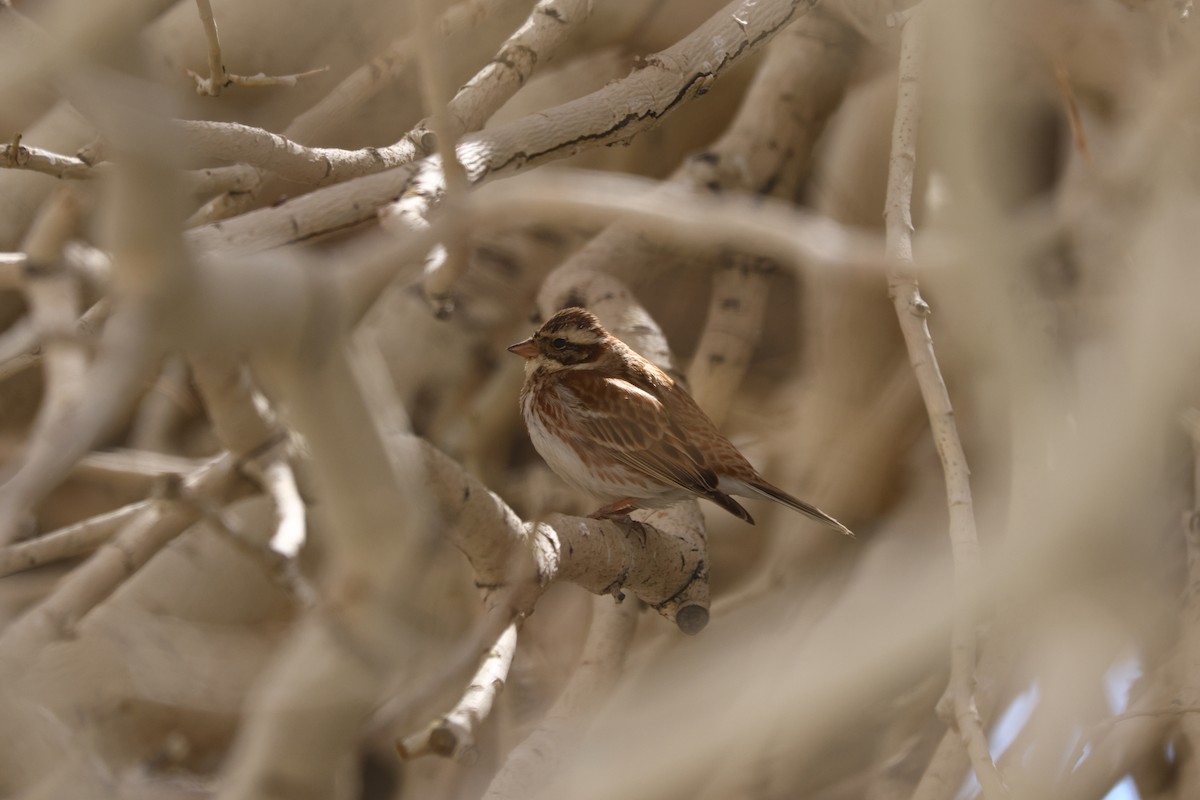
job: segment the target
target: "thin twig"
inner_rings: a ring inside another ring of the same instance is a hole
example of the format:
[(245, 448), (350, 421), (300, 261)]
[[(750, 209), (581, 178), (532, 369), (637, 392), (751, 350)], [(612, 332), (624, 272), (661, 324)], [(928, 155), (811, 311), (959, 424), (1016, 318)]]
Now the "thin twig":
[(474, 736), (475, 727), (489, 716), (496, 698), (506, 683), (517, 643), (517, 622), (512, 622), (504, 630), (486, 656), (459, 703), (441, 719), (396, 743), (396, 749), (401, 758), (408, 759), (427, 754), (441, 755), (463, 764), (472, 764), (478, 757)]
[(74, 558), (89, 553), (108, 540), (124, 525), (150, 505), (153, 501), (143, 500), (62, 528), (31, 540), (0, 548), (0, 577), (65, 559)]
[(107, 164), (92, 165), (78, 158), (20, 144), (19, 138), (13, 142), (0, 145), (0, 167), (12, 169), (22, 169), (41, 173), (62, 179), (88, 180), (101, 176), (111, 167)]
[(197, 94), (214, 97), (219, 96), (224, 87), (234, 85), (249, 87), (284, 86), (294, 86), (299, 80), (328, 71), (329, 66), (288, 75), (271, 76), (261, 73), (251, 76), (240, 75), (229, 73), (224, 67), (220, 42), (216, 23), (209, 0), (196, 0), (197, 8), (209, 47), (208, 54), (209, 77), (204, 77), (189, 69), (184, 70), (196, 83)]
[[(240, 86), (248, 88), (257, 88), (281, 86), (288, 87), (293, 87), (301, 80), (328, 72), (331, 67), (325, 66), (297, 73), (277, 75), (269, 75), (260, 72), (253, 75), (244, 75), (226, 72), (224, 79), (224, 86)], [(197, 93), (211, 95), (207, 90), (209, 80), (189, 69), (184, 70), (197, 84)]]
[(961, 735), (985, 797), (991, 800), (1008, 797), (1008, 791), (992, 759), (974, 698), (974, 674), (976, 658), (974, 594), (978, 587), (981, 568), (967, 463), (955, 423), (949, 397), (936, 357), (927, 321), (930, 309), (921, 296), (913, 270), (911, 198), (915, 168), (921, 61), (924, 48), (925, 11), (918, 9), (908, 18), (903, 32), (899, 76), (899, 93), (894, 121), (885, 216), (889, 264), (888, 287), (927, 412), (945, 478), (950, 521), (950, 536), (954, 565), (955, 612), (952, 634), (949, 696), (953, 709), (953, 720)]
[(225, 73), (217, 26), (209, 0), (196, 0), (196, 5), (209, 47), (208, 54), (209, 77), (207, 81), (189, 70), (189, 74), (196, 80), (197, 93), (217, 97), (225, 84)]

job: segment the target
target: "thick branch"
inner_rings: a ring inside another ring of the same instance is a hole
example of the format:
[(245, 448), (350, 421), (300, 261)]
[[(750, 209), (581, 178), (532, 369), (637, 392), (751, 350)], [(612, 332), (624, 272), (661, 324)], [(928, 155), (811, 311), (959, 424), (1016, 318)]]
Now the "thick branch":
[(589, 95), (529, 117), (464, 139), (458, 146), (458, 155), (473, 183), (566, 156), (587, 148), (622, 141), (657, 125), (670, 112), (692, 98), (706, 93), (714, 80), (770, 40), (796, 16), (804, 14), (816, 4), (816, 0), (766, 0), (759, 2), (734, 0), (677, 44), (645, 59), (643, 66), (625, 79), (615, 81)]
[[(713, 80), (767, 42), (797, 14), (810, 10), (816, 0), (766, 0), (756, 3), (737, 0), (672, 47), (648, 58), (644, 68), (585, 97), (464, 138), (455, 149), (472, 185), (581, 151), (623, 140), (652, 127), (682, 103), (706, 91)], [(316, 192), (279, 207), (246, 214), (228, 222), (206, 226), (192, 233), (196, 238), (217, 245), (246, 247), (245, 239), (253, 240), (252, 249), (262, 249), (334, 232), (374, 219), (375, 211), (407, 190), (410, 167), (403, 167), (395, 174), (387, 172)]]

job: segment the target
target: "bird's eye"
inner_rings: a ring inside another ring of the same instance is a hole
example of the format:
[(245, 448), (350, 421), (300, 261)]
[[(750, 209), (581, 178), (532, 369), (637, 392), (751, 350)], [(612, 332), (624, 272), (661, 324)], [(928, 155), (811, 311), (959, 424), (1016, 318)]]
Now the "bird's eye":
[(560, 337), (552, 340), (551, 344), (555, 349), (561, 350), (565, 348), (567, 344), (566, 339)]

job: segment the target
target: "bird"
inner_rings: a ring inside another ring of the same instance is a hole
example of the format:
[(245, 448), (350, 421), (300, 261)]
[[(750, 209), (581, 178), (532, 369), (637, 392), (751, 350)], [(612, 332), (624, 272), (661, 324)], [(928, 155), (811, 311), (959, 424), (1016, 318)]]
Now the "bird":
[(731, 496), (762, 497), (786, 506), (841, 533), (854, 536), (848, 528), (829, 515), (768, 482), (732, 444), (679, 383), (605, 329), (594, 314), (581, 307), (567, 307), (554, 314), (532, 336), (506, 349), (525, 359), (525, 378), (520, 394), (520, 408), (533, 445), (554, 472), (570, 484), (607, 503), (590, 516), (597, 518), (621, 518), (638, 508), (663, 508), (692, 496), (705, 498), (747, 523), (755, 524), (752, 515)]

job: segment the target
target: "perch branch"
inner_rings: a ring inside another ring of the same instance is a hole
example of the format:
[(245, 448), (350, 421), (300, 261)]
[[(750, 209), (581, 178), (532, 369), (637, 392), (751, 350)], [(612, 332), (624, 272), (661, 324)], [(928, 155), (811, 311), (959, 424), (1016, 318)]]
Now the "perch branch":
[[(628, 591), (683, 627), (688, 617), (707, 608), (707, 579), (702, 538), (695, 527), (671, 534), (645, 523), (621, 524), (612, 521), (552, 514), (539, 521), (524, 522), (498, 497), (470, 475), (458, 463), (415, 436), (404, 435), (393, 444), (426, 474), (433, 508), (445, 533), (470, 561), (478, 584), (490, 594), (513, 592), (507, 600), (519, 613), (528, 613), (539, 595), (555, 580), (573, 582), (599, 595)], [(697, 610), (678, 615), (690, 606), (700, 606)]]
[(924, 12), (918, 10), (907, 20), (902, 37), (899, 78), (899, 95), (894, 120), (885, 216), (889, 262), (888, 287), (927, 412), (945, 478), (950, 520), (950, 537), (954, 563), (955, 612), (952, 636), (949, 698), (952, 704), (953, 717), (986, 798), (997, 800), (1007, 797), (1007, 789), (988, 751), (988, 744), (974, 699), (974, 674), (976, 666), (975, 615), (974, 593), (980, 584), (979, 552), (966, 459), (954, 421), (950, 399), (939, 368), (927, 322), (929, 308), (921, 296), (913, 271), (911, 202), (916, 153), (921, 61), (923, 50)]

